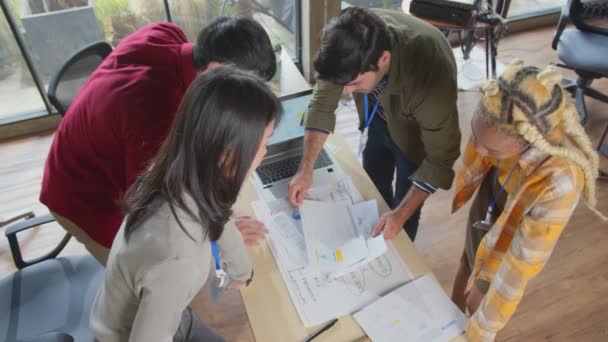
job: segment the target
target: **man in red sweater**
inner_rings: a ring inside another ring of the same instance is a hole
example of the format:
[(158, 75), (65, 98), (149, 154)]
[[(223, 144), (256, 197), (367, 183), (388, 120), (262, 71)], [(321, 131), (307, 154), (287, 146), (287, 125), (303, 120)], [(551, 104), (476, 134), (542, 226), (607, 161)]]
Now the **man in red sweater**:
[[(276, 70), (275, 57), (269, 38), (262, 27), (251, 19), (220, 18), (201, 31), (194, 45), (189, 43), (179, 26), (164, 22), (154, 23), (140, 29), (124, 39), (95, 71), (80, 91), (57, 129), (45, 166), (40, 201), (47, 206), (60, 225), (82, 243), (101, 264), (105, 265), (112, 242), (123, 220), (121, 201), (124, 194), (155, 154), (168, 133), (176, 111), (187, 88), (198, 73), (218, 64), (229, 63), (255, 72), (265, 79), (271, 79)], [(245, 239), (258, 236), (263, 229), (261, 223), (246, 218), (238, 223)]]

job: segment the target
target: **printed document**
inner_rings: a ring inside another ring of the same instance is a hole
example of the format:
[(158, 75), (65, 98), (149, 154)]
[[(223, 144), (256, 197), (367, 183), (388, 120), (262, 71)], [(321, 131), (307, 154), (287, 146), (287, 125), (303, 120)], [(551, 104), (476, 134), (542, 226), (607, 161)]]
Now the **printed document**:
[(355, 224), (357, 233), (362, 236), (367, 246), (367, 257), (341, 272), (329, 272), (309, 267), (301, 213), (298, 209), (291, 206), (286, 199), (276, 200), (270, 203), (255, 201), (252, 205), (257, 218), (265, 223), (269, 232), (267, 240), (281, 275), (284, 281), (296, 310), (304, 325), (308, 327), (357, 311), (394, 289), (412, 279), (412, 274), (391, 244), (384, 241), (383, 237), (371, 238), (371, 233), (378, 219), (378, 212), (376, 200), (363, 202), (363, 198), (348, 177), (327, 187), (314, 188), (310, 190), (308, 200), (331, 202), (341, 201), (353, 206), (351, 218)]
[(370, 338), (375, 342), (412, 341), (428, 342), (447, 342), (461, 334), (464, 330), (467, 320), (466, 316), (455, 305), (438, 284), (426, 275), (402, 286), (371, 304), (355, 314), (354, 318)]

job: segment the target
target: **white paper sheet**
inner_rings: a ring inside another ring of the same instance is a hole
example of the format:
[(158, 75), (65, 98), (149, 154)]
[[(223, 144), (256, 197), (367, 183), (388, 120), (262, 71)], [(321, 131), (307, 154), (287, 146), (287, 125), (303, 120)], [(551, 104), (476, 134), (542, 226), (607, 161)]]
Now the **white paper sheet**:
[(304, 237), (301, 224), (300, 222), (288, 216), (284, 213), (279, 213), (273, 216), (273, 225), (268, 228), (272, 240), (277, 242), (277, 249), (281, 256), (282, 260), (289, 270), (299, 269), (308, 266), (308, 261)]
[(351, 206), (346, 202), (320, 202), (305, 200), (300, 207), (300, 211), (309, 266), (330, 272), (339, 271), (356, 263), (368, 256), (367, 244), (363, 236), (359, 232), (351, 214)]
[[(274, 202), (274, 209), (283, 207), (281, 211), (273, 215), (272, 210), (263, 201), (257, 201), (252, 204), (257, 217), (266, 223), (271, 240), (275, 243), (277, 251), (283, 259), (284, 265), (287, 270), (294, 270), (309, 266), (310, 262), (299, 212), (290, 207), (286, 211), (283, 203)], [(320, 268), (319, 271), (331, 272), (333, 277), (338, 277), (354, 271), (387, 252), (387, 245), (382, 235), (370, 237), (379, 217), (376, 200), (372, 200), (355, 204), (349, 207), (350, 217), (355, 225), (357, 237), (356, 244), (343, 244), (341, 253), (351, 256), (351, 250), (366, 249), (366, 256), (361, 259), (348, 262), (331, 264), (326, 263), (327, 268)], [(318, 206), (332, 208), (331, 213), (334, 213), (334, 203), (312, 203)], [(319, 227), (332, 233), (331, 238), (337, 238), (332, 229), (322, 228), (323, 221)], [(320, 218), (327, 214), (315, 213)], [(361, 235), (365, 242), (364, 246), (360, 240)]]
[[(292, 236), (293, 229), (286, 221), (301, 229), (300, 213), (285, 200), (279, 200), (272, 203), (257, 201), (251, 204), (259, 220), (264, 221), (270, 232), (268, 241), (276, 263), (303, 324), (308, 327), (354, 312), (408, 281), (412, 279), (412, 274), (394, 248), (388, 243), (386, 253), (366, 264), (358, 267), (354, 271), (337, 278), (332, 273), (308, 268), (300, 268), (296, 262), (298, 253), (289, 250), (301, 247), (300, 243), (286, 242), (281, 237)], [(329, 201), (346, 200), (352, 203), (362, 202), (362, 197), (348, 178), (331, 187), (311, 190), (312, 199)], [(361, 205), (359, 213), (360, 223), (357, 227), (365, 237), (365, 232), (371, 232), (370, 225), (374, 225), (378, 219), (373, 217), (374, 210), (377, 218), (377, 203), (372, 202)], [(275, 223), (277, 216), (283, 217)], [(283, 230), (278, 233), (273, 230)], [(368, 250), (370, 242), (368, 238)]]
[(334, 279), (331, 273), (326, 273), (307, 268), (291, 271), (286, 270), (281, 259), (275, 259), (293, 302), (304, 326), (310, 327), (341, 316), (352, 313), (371, 303), (395, 288), (411, 280), (412, 275), (394, 248), (389, 247), (388, 252), (381, 257), (376, 259), (355, 271)]
[[(324, 186), (314, 187), (309, 190), (308, 200), (327, 202), (347, 201), (347, 202), (352, 204), (362, 202), (363, 198), (352, 182), (351, 178), (345, 177), (333, 183)], [(252, 205), (258, 216), (258, 212), (255, 210), (262, 209), (269, 217), (278, 213), (282, 212), (297, 219), (300, 215), (298, 208), (291, 205), (286, 197), (267, 202), (255, 201)]]
[(464, 329), (467, 319), (464, 315), (447, 296), (445, 292), (428, 276), (423, 276), (402, 286), (371, 304), (354, 315), (355, 319), (367, 334), (374, 342), (419, 341), (448, 342), (461, 333)]
[(327, 202), (332, 202), (345, 201), (353, 204), (358, 203), (364, 200), (363, 198), (352, 182), (351, 177), (345, 177), (332, 184), (318, 187), (312, 187), (309, 191), (308, 200)]
[(352, 272), (363, 266), (373, 260), (385, 254), (387, 250), (387, 245), (382, 234), (375, 237), (372, 237), (373, 230), (378, 221), (379, 217), (376, 200), (371, 200), (352, 205), (351, 210), (352, 217), (359, 233), (365, 239), (368, 252), (367, 257), (348, 267), (340, 270), (336, 270), (333, 274), (334, 277), (338, 277), (350, 272)]

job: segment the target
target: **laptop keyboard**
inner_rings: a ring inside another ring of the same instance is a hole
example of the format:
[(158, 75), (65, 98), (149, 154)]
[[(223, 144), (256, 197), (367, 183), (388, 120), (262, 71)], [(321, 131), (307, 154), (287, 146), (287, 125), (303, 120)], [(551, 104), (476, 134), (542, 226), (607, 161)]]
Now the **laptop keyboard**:
[[(256, 172), (257, 172), (263, 184), (264, 185), (292, 177), (296, 174), (301, 159), (301, 155), (298, 155), (291, 157), (263, 165), (257, 168)], [(325, 151), (322, 149), (314, 165), (314, 169), (317, 169), (328, 166), (332, 164), (331, 160)]]

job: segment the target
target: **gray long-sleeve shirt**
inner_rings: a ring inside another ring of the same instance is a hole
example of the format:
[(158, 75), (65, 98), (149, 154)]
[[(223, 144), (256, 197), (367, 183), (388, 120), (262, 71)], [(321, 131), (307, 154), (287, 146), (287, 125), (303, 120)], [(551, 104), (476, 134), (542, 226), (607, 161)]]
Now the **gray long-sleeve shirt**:
[[(179, 324), (182, 312), (189, 304), (204, 284), (213, 264), (210, 242), (204, 235), (204, 229), (186, 214), (176, 208), (176, 212), (186, 231), (180, 228), (168, 205), (165, 204), (132, 233), (127, 242), (124, 236), (124, 223), (119, 231), (113, 243), (106, 268), (105, 279), (98, 292), (91, 311), (90, 323), (93, 334), (100, 342), (113, 341), (172, 341)], [(239, 232), (232, 222), (228, 222), (218, 243), (223, 268), (233, 280), (245, 281), (252, 276), (252, 265)], [(193, 203), (191, 198), (186, 197), (186, 202), (191, 208)]]

